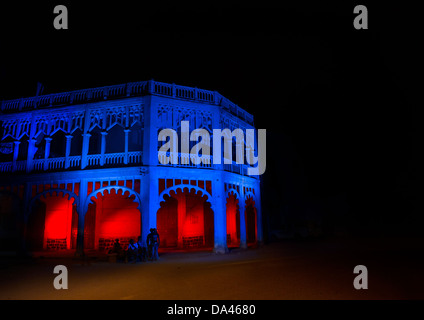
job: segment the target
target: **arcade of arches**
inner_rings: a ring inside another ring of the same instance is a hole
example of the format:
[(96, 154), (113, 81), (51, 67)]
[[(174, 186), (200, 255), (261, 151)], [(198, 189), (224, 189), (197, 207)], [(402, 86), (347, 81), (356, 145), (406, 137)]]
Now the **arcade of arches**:
[[(179, 249), (188, 250), (200, 248), (214, 248), (214, 213), (207, 195), (182, 186), (165, 194), (156, 215), (156, 223), (161, 239), (161, 250)], [(126, 247), (130, 239), (136, 240), (141, 233), (142, 222), (139, 204), (135, 200), (135, 196), (126, 191), (112, 189), (99, 192), (91, 198), (84, 220), (84, 249), (106, 251), (112, 246), (115, 239), (120, 239), (121, 244)], [(33, 201), (26, 227), (25, 239), (26, 248), (31, 251), (76, 249), (77, 245), (78, 223), (78, 216), (76, 203), (70, 195), (59, 191), (44, 194)], [(239, 198), (230, 192), (227, 197), (226, 207), (227, 247), (240, 247), (241, 240)], [(16, 222), (8, 218), (15, 216), (10, 212), (19, 205), (19, 201), (12, 197), (0, 194), (3, 198), (1, 210), (0, 230), (4, 235), (4, 230), (9, 230), (10, 243), (15, 242), (18, 237)], [(246, 241), (248, 245), (255, 244), (257, 237), (256, 212), (255, 203), (251, 197), (245, 200), (244, 220), (246, 225)]]
[[(85, 216), (84, 233), (84, 248), (106, 251), (113, 246), (114, 239), (119, 238), (122, 245), (126, 246), (131, 238), (136, 240), (140, 234), (141, 226), (141, 217), (138, 209), (138, 205), (134, 200), (134, 196), (129, 197), (127, 193), (117, 192), (112, 188), (110, 192), (106, 191), (97, 194), (97, 198), (92, 197), (93, 203), (88, 205), (88, 209)], [(77, 236), (78, 224), (78, 216), (75, 205), (65, 197), (48, 194), (35, 202), (29, 220), (27, 234), (27, 248), (34, 250), (49, 249), (75, 249)]]

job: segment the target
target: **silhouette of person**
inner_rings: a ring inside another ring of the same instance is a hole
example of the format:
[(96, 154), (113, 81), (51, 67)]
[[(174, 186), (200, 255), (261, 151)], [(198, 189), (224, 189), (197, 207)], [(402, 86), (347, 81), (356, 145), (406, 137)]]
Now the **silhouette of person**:
[(160, 238), (156, 228), (152, 228), (151, 231), (151, 232), (148, 236), (148, 243), (151, 248), (151, 259), (153, 260), (157, 260), (159, 259), (158, 254), (158, 249), (160, 242)]
[(115, 239), (115, 242), (112, 248), (113, 249), (110, 249), (108, 253), (110, 254), (113, 253), (117, 254), (117, 259), (124, 259), (124, 251), (120, 244), (119, 239)]
[(148, 252), (147, 251), (147, 256), (148, 260), (152, 260), (152, 240), (151, 240), (153, 233), (153, 228), (150, 228), (150, 232), (147, 236), (146, 240)]

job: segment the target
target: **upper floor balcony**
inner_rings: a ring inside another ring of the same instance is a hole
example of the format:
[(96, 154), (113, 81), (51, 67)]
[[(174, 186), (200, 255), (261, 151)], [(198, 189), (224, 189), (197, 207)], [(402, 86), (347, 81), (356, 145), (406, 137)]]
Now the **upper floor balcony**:
[(150, 94), (178, 99), (207, 103), (220, 106), (225, 110), (253, 126), (253, 116), (226, 98), (216, 91), (207, 90), (149, 80), (149, 81), (132, 82), (123, 84), (93, 88), (72, 91), (10, 100), (0, 101), (0, 111), (3, 113), (11, 113), (64, 106), (87, 103), (109, 100), (120, 99), (128, 97), (142, 96)]
[[(143, 152), (147, 155), (147, 150), (156, 148), (154, 134), (148, 134), (150, 144), (143, 146), (145, 121), (147, 121), (147, 130), (151, 128), (160, 129), (162, 125), (173, 129), (181, 120), (188, 121), (196, 128), (205, 128), (212, 132), (212, 112), (210, 105), (216, 105), (228, 111), (221, 114), (219, 124), (233, 130), (237, 125), (253, 126), (253, 116), (248, 113), (215, 91), (187, 87), (150, 80), (119, 85), (88, 89), (5, 101), (1, 102), (0, 174), (65, 171), (92, 168), (117, 167), (151, 165), (161, 165), (159, 152), (156, 159), (150, 159), (143, 163)], [(157, 108), (157, 122), (152, 126), (144, 117), (144, 105), (140, 99), (125, 99), (149, 94), (183, 100), (206, 103), (204, 111), (199, 105), (187, 106), (159, 104)], [(230, 164), (214, 165), (211, 158), (209, 163), (194, 164), (188, 155), (179, 153), (180, 162), (173, 167), (184, 167), (223, 170), (245, 175), (248, 165), (234, 163)], [(116, 100), (109, 103), (98, 103), (106, 100)], [(233, 115), (241, 121), (234, 120)]]
[(165, 162), (165, 157), (171, 157), (169, 152), (158, 151), (158, 158), (160, 166), (185, 167), (191, 168), (214, 169), (220, 169), (225, 171), (230, 172), (236, 173), (242, 175), (247, 175), (247, 169), (252, 166), (245, 164), (241, 164), (234, 161), (230, 164), (223, 163), (222, 165), (218, 165), (213, 163), (213, 155), (206, 156), (202, 156), (207, 160), (196, 164), (194, 158), (193, 160), (193, 155), (185, 153), (178, 153), (177, 160), (178, 160), (176, 164), (169, 163), (167, 164), (161, 164)]
[(129, 165), (142, 165), (142, 151), (131, 151), (133, 152), (121, 153), (95, 154), (86, 156), (84, 161), (82, 155), (50, 158), (27, 160), (21, 160), (5, 162), (0, 162), (0, 173), (27, 172), (45, 172), (71, 170), (83, 169), (84, 167), (89, 168), (117, 167)]
[[(21, 160), (6, 162), (0, 162), (0, 174), (14, 173), (49, 172), (77, 170), (84, 168), (83, 156), (78, 155), (76, 156), (69, 156), (43, 159)], [(130, 151), (132, 152), (87, 155), (85, 161), (85, 168), (106, 168), (111, 167), (134, 166), (142, 165), (142, 151)], [(164, 153), (158, 152), (159, 166), (182, 167), (188, 168), (211, 169), (221, 169), (228, 172), (236, 173), (242, 175), (247, 175), (247, 170), (249, 166), (246, 164), (239, 164), (234, 161), (230, 164), (217, 165), (213, 164), (213, 157), (209, 155), (209, 162), (196, 164), (192, 161), (189, 154), (178, 153), (178, 164), (172, 164), (162, 165), (163, 161)]]

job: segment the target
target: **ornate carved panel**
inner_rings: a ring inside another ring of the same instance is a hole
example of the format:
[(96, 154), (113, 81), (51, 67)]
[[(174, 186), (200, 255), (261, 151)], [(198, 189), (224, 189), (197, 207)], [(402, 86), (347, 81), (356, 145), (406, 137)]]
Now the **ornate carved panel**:
[(177, 130), (181, 125), (181, 121), (189, 121), (191, 130), (202, 128), (206, 129), (210, 132), (212, 132), (212, 116), (211, 112), (204, 110), (179, 106), (177, 105), (164, 105), (160, 104), (158, 107), (158, 119), (160, 124), (162, 128), (171, 128)]

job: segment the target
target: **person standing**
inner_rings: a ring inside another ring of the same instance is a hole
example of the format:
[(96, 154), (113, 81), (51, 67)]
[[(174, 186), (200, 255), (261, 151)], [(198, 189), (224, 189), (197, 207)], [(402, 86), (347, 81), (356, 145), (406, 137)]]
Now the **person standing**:
[(115, 242), (112, 249), (107, 253), (112, 254), (116, 254), (117, 256), (117, 260), (125, 260), (125, 252), (121, 246), (119, 239), (115, 239)]
[(158, 249), (160, 242), (160, 238), (156, 228), (153, 229), (152, 240), (152, 250), (153, 250), (152, 254), (152, 258), (153, 260), (157, 260), (159, 259), (158, 254)]
[(152, 260), (152, 240), (153, 232), (153, 228), (150, 228), (150, 232), (147, 236), (146, 242), (147, 244), (147, 256), (148, 260)]
[(158, 254), (158, 249), (160, 242), (160, 238), (158, 233), (156, 229), (151, 227), (150, 232), (147, 237), (147, 242), (149, 250), (149, 254), (150, 260), (157, 260), (159, 259)]

